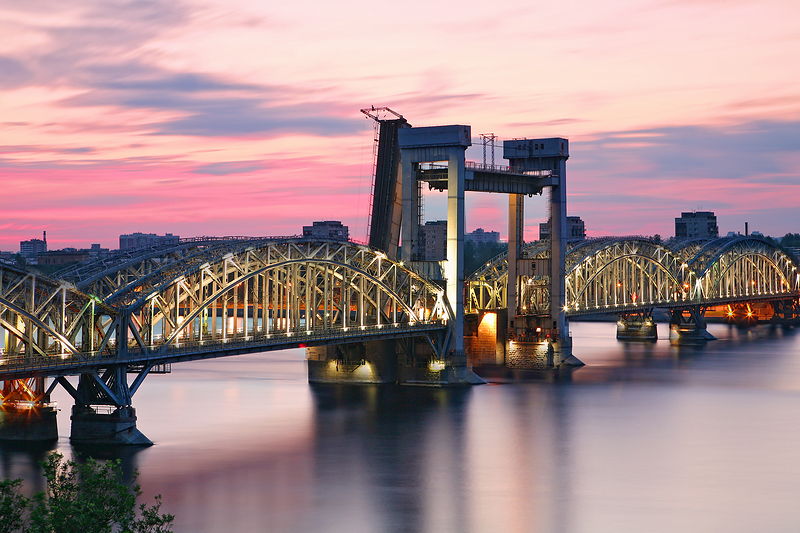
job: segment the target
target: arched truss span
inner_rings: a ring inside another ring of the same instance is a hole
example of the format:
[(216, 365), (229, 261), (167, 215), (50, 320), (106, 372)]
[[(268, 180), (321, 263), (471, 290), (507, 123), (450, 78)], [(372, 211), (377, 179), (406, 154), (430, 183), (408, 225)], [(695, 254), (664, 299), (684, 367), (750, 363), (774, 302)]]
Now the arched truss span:
[[(566, 291), (567, 313), (571, 315), (588, 313), (625, 311), (648, 306), (674, 306), (688, 303), (699, 304), (797, 295), (800, 290), (800, 276), (796, 259), (769, 240), (751, 237), (741, 237), (679, 242), (669, 247), (645, 237), (590, 239), (572, 246), (566, 257)], [(506, 307), (507, 259), (501, 256), (468, 278), (468, 311), (495, 309)], [(547, 312), (549, 304), (548, 285), (544, 277), (520, 275), (518, 279), (519, 314), (538, 314)], [(548, 258), (548, 247), (536, 243), (529, 248), (536, 251), (530, 257)]]
[(568, 262), (569, 266), (566, 276), (566, 293), (567, 311), (576, 312), (679, 302), (688, 298), (691, 274), (684, 265), (684, 261), (671, 250), (651, 240), (640, 238), (629, 238), (606, 242), (601, 246), (584, 248), (579, 256), (574, 253)]
[(215, 260), (193, 265), (174, 277), (165, 270), (125, 296), (134, 337), (144, 347), (166, 349), (176, 345), (223, 342), (273, 335), (305, 335), (340, 332), (344, 338), (365, 328), (440, 324), (445, 325), (451, 315), (442, 288), (424, 279), (400, 263), (389, 260), (384, 254), (354, 243), (331, 241), (316, 242), (297, 239), (268, 243), (225, 254)]
[(170, 266), (180, 265), (196, 256), (220, 250), (233, 249), (248, 241), (220, 240), (183, 242), (169, 246), (156, 246), (138, 250), (119, 252), (109, 257), (101, 258), (73, 270), (58, 272), (59, 277), (73, 282), (80, 290), (97, 296), (104, 300), (121, 289), (156, 271)]
[(24, 359), (28, 362), (34, 362), (43, 358), (75, 356), (84, 357), (106, 349), (113, 334), (113, 323), (117, 312), (96, 298), (76, 290), (66, 282), (57, 281), (34, 273), (0, 264), (0, 362), (0, 373), (3, 366)]
[(746, 236), (712, 241), (698, 251), (688, 265), (697, 273), (697, 280), (692, 289), (692, 298), (713, 301), (767, 297), (800, 291), (800, 276), (796, 260), (783, 249), (771, 241), (762, 238)]
[[(505, 252), (493, 258), (469, 276), (465, 281), (467, 294), (466, 303), (467, 312), (474, 312), (478, 310), (503, 308), (507, 306), (506, 284), (508, 276), (508, 254)], [(543, 241), (535, 241), (525, 246), (521, 251), (520, 259), (535, 259), (549, 256), (547, 243)]]

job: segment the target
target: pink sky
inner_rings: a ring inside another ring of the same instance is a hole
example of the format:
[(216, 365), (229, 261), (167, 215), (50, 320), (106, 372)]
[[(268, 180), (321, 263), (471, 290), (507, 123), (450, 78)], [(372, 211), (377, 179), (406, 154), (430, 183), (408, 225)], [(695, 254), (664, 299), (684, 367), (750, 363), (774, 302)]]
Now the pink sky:
[[(673, 234), (673, 218), (686, 210), (715, 210), (722, 233), (749, 227), (775, 236), (800, 230), (800, 90), (796, 65), (800, 52), (800, 5), (795, 1), (678, 0), (579, 2), (360, 2), (292, 2), (136, 0), (41, 0), (0, 6), (0, 250), (18, 250), (18, 242), (47, 232), (50, 248), (97, 243), (116, 248), (118, 234), (136, 231), (193, 235), (288, 235), (313, 220), (340, 219), (351, 227), (351, 236), (364, 240), (368, 215), (372, 150), (371, 123), (358, 113), (360, 107), (387, 105), (404, 114), (413, 125), (471, 124), (474, 134), (492, 131), (502, 138), (564, 136), (572, 142), (568, 172), (569, 212), (583, 217), (591, 234)], [(505, 231), (503, 196), (470, 196), (466, 226)], [(533, 199), (527, 220), (529, 239), (543, 214), (541, 200)], [(441, 198), (432, 198), (425, 212), (429, 220), (441, 217)], [(480, 159), (480, 147), (472, 148), (468, 157)]]

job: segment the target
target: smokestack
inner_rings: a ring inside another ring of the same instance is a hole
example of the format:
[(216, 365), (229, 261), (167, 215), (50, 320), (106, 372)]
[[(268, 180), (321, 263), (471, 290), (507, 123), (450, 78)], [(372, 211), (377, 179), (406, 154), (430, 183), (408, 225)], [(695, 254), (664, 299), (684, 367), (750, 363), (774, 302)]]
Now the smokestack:
[(745, 222), (745, 236), (747, 236), (749, 235), (748, 222)]

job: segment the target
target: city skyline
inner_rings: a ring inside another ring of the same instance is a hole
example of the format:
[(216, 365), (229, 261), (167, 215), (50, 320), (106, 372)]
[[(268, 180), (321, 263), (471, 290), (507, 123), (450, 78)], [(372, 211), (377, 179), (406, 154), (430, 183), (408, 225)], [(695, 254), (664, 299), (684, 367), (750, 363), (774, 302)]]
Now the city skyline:
[[(366, 235), (372, 160), (372, 123), (361, 116), (358, 107), (385, 104), (404, 114), (413, 125), (471, 123), (474, 137), (490, 130), (502, 138), (562, 136), (570, 138), (571, 158), (568, 164), (569, 213), (583, 217), (590, 236), (634, 233), (671, 235), (673, 219), (682, 211), (713, 210), (719, 218), (720, 234), (749, 228), (776, 236), (799, 230), (800, 102), (790, 64), (800, 50), (796, 6), (790, 2), (612, 2), (594, 6), (467, 5), (457, 12), (444, 5), (424, 5), (425, 18), (413, 15), (415, 2), (399, 14), (371, 4), (260, 6), (247, 2), (144, 2), (133, 4), (83, 0), (69, 5), (1, 6), (5, 42), (2, 49), (0, 174), (4, 184), (0, 250), (12, 250), (47, 229), (53, 249), (96, 242), (112, 246), (119, 234), (139, 231), (185, 235), (294, 234), (313, 219), (341, 219), (358, 241)], [(468, 198), (467, 230), (483, 227), (506, 233), (503, 198)], [(530, 236), (545, 217), (536, 199), (525, 222)], [(438, 197), (425, 212), (429, 220), (441, 218)], [(467, 157), (480, 160), (480, 145), (473, 145)], [(426, 36), (436, 31), (436, 49)], [(459, 31), (439, 32), (444, 23)]]

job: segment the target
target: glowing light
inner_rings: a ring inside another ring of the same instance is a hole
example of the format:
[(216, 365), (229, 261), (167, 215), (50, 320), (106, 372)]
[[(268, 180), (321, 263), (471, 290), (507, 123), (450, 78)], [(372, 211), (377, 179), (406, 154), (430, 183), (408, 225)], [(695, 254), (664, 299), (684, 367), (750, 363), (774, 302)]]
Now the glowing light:
[(437, 360), (432, 360), (429, 364), (429, 370), (433, 372), (439, 372), (445, 369), (446, 365), (445, 361)]

